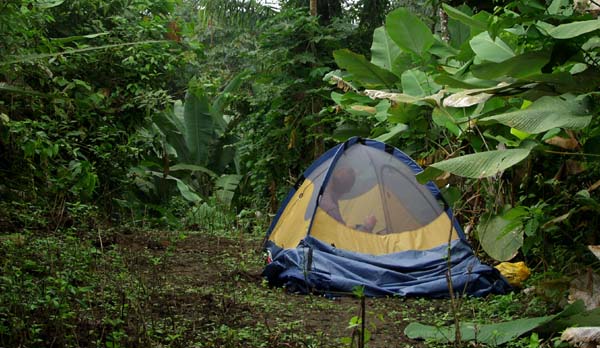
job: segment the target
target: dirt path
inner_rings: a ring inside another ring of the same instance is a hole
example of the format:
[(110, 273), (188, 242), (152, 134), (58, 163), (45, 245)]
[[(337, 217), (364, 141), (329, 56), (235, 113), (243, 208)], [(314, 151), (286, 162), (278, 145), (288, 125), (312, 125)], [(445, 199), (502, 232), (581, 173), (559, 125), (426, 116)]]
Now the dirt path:
[[(120, 235), (116, 241), (128, 261), (132, 273), (138, 274), (149, 290), (152, 303), (151, 320), (163, 322), (171, 331), (180, 332), (171, 346), (218, 347), (344, 347), (340, 339), (351, 337), (353, 330), (348, 328), (349, 321), (359, 313), (359, 300), (348, 297), (329, 299), (323, 297), (290, 294), (279, 288), (270, 288), (261, 278), (263, 263), (260, 239), (246, 236), (234, 239), (198, 233), (188, 234), (185, 238), (158, 233), (154, 235)], [(367, 299), (367, 327), (371, 333), (369, 347), (417, 347), (424, 346), (422, 342), (410, 340), (403, 335), (403, 330), (410, 319), (433, 312), (446, 311), (439, 306), (446, 306), (445, 301), (427, 301), (412, 299), (387, 298), (383, 299)]]

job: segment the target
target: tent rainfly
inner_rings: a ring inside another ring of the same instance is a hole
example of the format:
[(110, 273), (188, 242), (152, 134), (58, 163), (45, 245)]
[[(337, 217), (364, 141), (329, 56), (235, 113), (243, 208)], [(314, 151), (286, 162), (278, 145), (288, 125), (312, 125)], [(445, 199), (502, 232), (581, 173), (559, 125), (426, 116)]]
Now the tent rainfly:
[(419, 184), (414, 176), (423, 170), (407, 155), (393, 147), (377, 141), (354, 137), (326, 152), (307, 169), (283, 202), (267, 233), (268, 263), (262, 274), (273, 284), (286, 286), (288, 290), (306, 293), (312, 291), (328, 293), (350, 292), (357, 286), (363, 286), (366, 296), (414, 296), (449, 297), (449, 273), (455, 294), (481, 296), (491, 293), (501, 294), (510, 290), (509, 284), (496, 269), (482, 263), (477, 259), (462, 230), (434, 183)]

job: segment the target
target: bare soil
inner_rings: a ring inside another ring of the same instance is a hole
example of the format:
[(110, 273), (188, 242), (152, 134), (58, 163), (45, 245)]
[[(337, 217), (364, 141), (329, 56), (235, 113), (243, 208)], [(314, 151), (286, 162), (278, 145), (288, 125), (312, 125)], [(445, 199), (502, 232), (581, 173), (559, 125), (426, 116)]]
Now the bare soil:
[[(285, 289), (269, 287), (261, 276), (264, 259), (261, 239), (244, 236), (230, 238), (198, 233), (187, 234), (184, 238), (175, 238), (164, 233), (147, 234), (120, 234), (113, 241), (125, 256), (131, 272), (139, 275), (150, 290), (151, 298), (152, 317), (159, 321), (169, 317), (172, 324), (186, 326), (179, 343), (196, 342), (198, 346), (261, 346), (265, 344), (271, 347), (343, 347), (340, 338), (351, 338), (355, 330), (348, 327), (351, 318), (358, 315), (360, 310), (360, 301), (352, 297), (327, 298), (315, 295), (302, 295), (287, 293)], [(420, 301), (415, 299), (378, 298), (366, 300), (367, 315), (365, 323), (371, 334), (368, 347), (424, 347), (423, 342), (408, 339), (402, 332), (415, 314), (437, 311), (447, 311), (448, 302), (437, 300)]]

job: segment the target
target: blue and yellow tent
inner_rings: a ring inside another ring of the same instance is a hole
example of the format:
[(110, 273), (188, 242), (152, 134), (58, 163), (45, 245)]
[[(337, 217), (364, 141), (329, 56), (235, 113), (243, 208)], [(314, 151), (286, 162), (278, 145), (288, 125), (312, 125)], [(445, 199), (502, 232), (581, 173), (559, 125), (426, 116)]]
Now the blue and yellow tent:
[(447, 276), (450, 261), (452, 283), (455, 293), (481, 296), (490, 293), (503, 293), (511, 288), (497, 270), (480, 262), (474, 255), (460, 226), (453, 217), (451, 209), (444, 203), (439, 190), (431, 181), (424, 186), (416, 181), (415, 175), (423, 170), (413, 160), (401, 151), (378, 141), (359, 138), (352, 138), (326, 152), (307, 169), (283, 202), (267, 233), (266, 248), (269, 254), (269, 262), (262, 273), (272, 284), (283, 285), (296, 292), (351, 292), (355, 286), (364, 286), (366, 296), (390, 295), (444, 297), (449, 295)]

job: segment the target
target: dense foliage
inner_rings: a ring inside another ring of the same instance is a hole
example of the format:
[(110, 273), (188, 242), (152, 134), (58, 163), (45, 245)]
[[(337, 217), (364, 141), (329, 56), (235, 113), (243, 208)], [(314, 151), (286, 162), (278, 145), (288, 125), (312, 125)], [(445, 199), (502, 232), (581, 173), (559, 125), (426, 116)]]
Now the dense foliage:
[[(599, 265), (585, 246), (600, 243), (596, 227), (600, 209), (600, 124), (598, 117), (600, 27), (596, 13), (565, 0), (464, 3), (373, 0), (348, 1), (318, 0), (317, 16), (309, 15), (309, 1), (289, 0), (270, 8), (257, 1), (165, 0), (8, 0), (0, 2), (0, 281), (0, 346), (146, 346), (154, 344), (184, 346), (183, 332), (196, 324), (185, 321), (177, 330), (141, 304), (166, 294), (150, 286), (157, 275), (133, 277), (132, 260), (121, 257), (115, 231), (136, 235), (148, 227), (215, 233), (264, 233), (270, 217), (289, 188), (312, 161), (332, 145), (356, 135), (378, 139), (399, 147), (427, 168), (419, 180), (436, 180), (482, 256), (497, 260), (525, 260), (540, 276), (560, 283), (585, 268)], [(202, 346), (243, 346), (248, 337), (231, 337), (230, 327), (209, 327), (216, 341), (205, 340)], [(172, 251), (170, 246), (184, 237), (152, 241), (150, 249)], [(163, 265), (164, 260), (147, 251), (141, 258), (144, 264)], [(269, 342), (282, 332), (276, 330), (260, 336)]]

